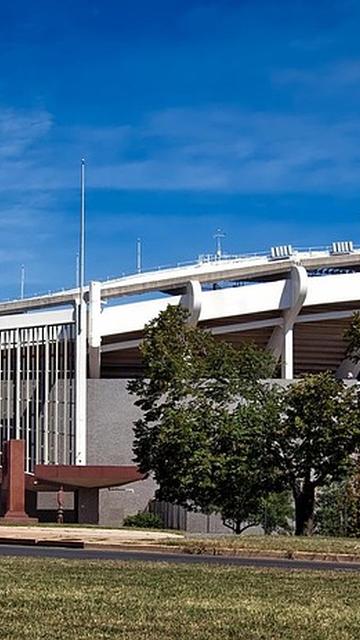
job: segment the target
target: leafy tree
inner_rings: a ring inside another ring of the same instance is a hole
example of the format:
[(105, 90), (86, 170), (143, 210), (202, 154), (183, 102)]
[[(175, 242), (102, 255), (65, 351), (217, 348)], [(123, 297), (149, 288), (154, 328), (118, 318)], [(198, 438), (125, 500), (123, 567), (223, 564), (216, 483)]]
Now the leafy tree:
[(276, 493), (270, 493), (263, 501), (263, 509), (260, 523), (263, 528), (265, 535), (270, 535), (273, 533), (280, 533), (291, 534), (293, 530), (292, 524), (294, 517), (294, 511), (291, 494), (287, 491), (283, 491)]
[(276, 470), (270, 467), (267, 454), (268, 425), (278, 418), (278, 394), (259, 382), (260, 378), (270, 377), (274, 362), (269, 354), (253, 345), (246, 345), (237, 350), (227, 343), (218, 341), (208, 332), (190, 326), (187, 322), (187, 311), (180, 307), (170, 306), (146, 327), (142, 350), (144, 372), (142, 377), (129, 383), (129, 391), (137, 396), (136, 405), (142, 409), (142, 416), (135, 424), (134, 457), (143, 472), (152, 472), (159, 486), (157, 498), (184, 505), (188, 509), (220, 512), (224, 523), (238, 533), (260, 520), (262, 511), (262, 499), (277, 482)]
[(359, 458), (357, 458), (355, 465), (355, 471), (349, 480), (346, 485), (346, 496), (345, 500), (346, 510), (345, 517), (346, 515), (346, 535), (353, 537), (360, 537), (360, 467)]
[(348, 508), (346, 490), (346, 480), (339, 482), (335, 482), (319, 491), (319, 494), (316, 502), (315, 521), (316, 532), (325, 536), (347, 536), (347, 520)]
[(319, 492), (315, 513), (316, 531), (322, 535), (333, 536), (356, 537), (360, 537), (360, 471), (359, 462), (357, 462), (355, 472), (346, 479), (340, 482), (335, 482), (330, 485)]
[(283, 398), (283, 408), (280, 421), (276, 424), (272, 437), (272, 451), (278, 466), (292, 491), (295, 503), (296, 535), (310, 535), (313, 529), (314, 509), (316, 490), (346, 476), (351, 465), (351, 454), (357, 451), (359, 444), (359, 418), (358, 395), (355, 386), (349, 387), (327, 372), (315, 375), (309, 375), (287, 388)]
[(346, 351), (346, 355), (356, 363), (360, 361), (360, 312), (355, 312), (352, 317), (351, 323), (347, 329), (344, 334), (344, 338), (347, 345)]

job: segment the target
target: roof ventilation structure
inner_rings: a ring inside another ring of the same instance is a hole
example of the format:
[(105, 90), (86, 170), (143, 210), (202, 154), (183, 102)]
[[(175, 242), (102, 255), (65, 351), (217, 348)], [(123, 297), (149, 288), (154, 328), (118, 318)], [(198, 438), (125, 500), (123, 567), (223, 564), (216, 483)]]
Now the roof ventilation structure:
[(283, 245), (279, 246), (271, 247), (270, 254), (270, 259), (273, 260), (286, 259), (291, 257), (293, 253), (293, 250), (291, 245)]
[(331, 254), (347, 254), (352, 253), (354, 249), (353, 246), (353, 242), (351, 241), (343, 241), (339, 242), (333, 242), (331, 248)]

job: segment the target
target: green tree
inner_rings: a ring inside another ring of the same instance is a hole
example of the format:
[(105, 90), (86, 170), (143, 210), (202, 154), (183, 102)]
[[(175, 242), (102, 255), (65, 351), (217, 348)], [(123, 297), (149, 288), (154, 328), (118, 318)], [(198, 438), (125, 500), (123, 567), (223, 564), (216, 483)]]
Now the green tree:
[(316, 531), (322, 535), (333, 536), (356, 537), (360, 537), (360, 469), (359, 460), (354, 466), (353, 473), (342, 481), (333, 483), (319, 492), (315, 513)]
[(318, 497), (316, 501), (315, 518), (315, 528), (317, 533), (324, 536), (339, 536), (346, 537), (348, 534), (347, 522), (348, 510), (346, 486), (346, 480), (339, 482), (335, 482), (319, 491)]
[(309, 375), (288, 387), (283, 398), (283, 408), (279, 422), (275, 426), (275, 430), (272, 435), (272, 451), (278, 466), (292, 491), (295, 503), (296, 535), (310, 535), (313, 530), (315, 495), (318, 488), (326, 486), (345, 477), (351, 465), (351, 455), (357, 451), (359, 444), (359, 418), (358, 395), (356, 388), (347, 386), (341, 381), (335, 379), (329, 372), (315, 375)]
[(358, 363), (360, 360), (360, 312), (355, 312), (352, 317), (351, 323), (348, 328), (344, 334), (344, 339), (347, 346), (346, 351), (346, 355), (355, 362)]
[(294, 517), (294, 511), (292, 497), (288, 490), (276, 493), (270, 493), (263, 501), (263, 509), (260, 523), (263, 528), (265, 535), (270, 535), (274, 533), (292, 534), (293, 529), (292, 525)]
[(277, 483), (276, 469), (270, 468), (268, 455), (268, 425), (278, 418), (278, 393), (258, 381), (271, 375), (274, 364), (269, 354), (253, 345), (245, 345), (237, 350), (227, 343), (215, 339), (210, 333), (187, 324), (187, 312), (181, 307), (170, 306), (146, 327), (142, 349), (144, 369), (142, 378), (129, 382), (129, 391), (137, 396), (136, 404), (142, 411), (142, 416), (135, 424), (134, 458), (144, 473), (152, 472), (159, 487), (157, 498), (184, 505), (188, 509), (220, 512), (224, 523), (238, 533), (261, 520), (263, 498)]

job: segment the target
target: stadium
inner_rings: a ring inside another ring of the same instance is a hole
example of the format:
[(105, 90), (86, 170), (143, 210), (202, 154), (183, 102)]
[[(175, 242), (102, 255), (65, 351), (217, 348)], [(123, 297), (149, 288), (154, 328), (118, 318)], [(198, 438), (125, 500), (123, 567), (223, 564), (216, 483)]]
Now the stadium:
[[(279, 377), (290, 380), (305, 373), (330, 370), (339, 378), (357, 378), (360, 367), (345, 357), (344, 332), (354, 312), (360, 308), (360, 249), (348, 241), (321, 248), (297, 249), (289, 245), (270, 248), (267, 252), (238, 256), (216, 255), (202, 256), (195, 262), (102, 281), (94, 281), (83, 287), (0, 303), (1, 385), (0, 400), (3, 510), (10, 516), (20, 509), (9, 507), (9, 483), (4, 442), (21, 441), (24, 447), (25, 465), (26, 513), (44, 520), (56, 520), (56, 493), (61, 486), (66, 491), (65, 518), (69, 521), (109, 524), (120, 524), (126, 515), (148, 507), (154, 495), (154, 482), (149, 478), (142, 478), (132, 460), (132, 425), (139, 413), (127, 391), (127, 380), (142, 373), (140, 346), (146, 324), (168, 305), (184, 305), (189, 311), (189, 322), (210, 331), (217, 339), (230, 341), (235, 347), (249, 340), (272, 352), (278, 364)], [(205, 516), (187, 515), (167, 508), (167, 526), (214, 530), (219, 525)]]

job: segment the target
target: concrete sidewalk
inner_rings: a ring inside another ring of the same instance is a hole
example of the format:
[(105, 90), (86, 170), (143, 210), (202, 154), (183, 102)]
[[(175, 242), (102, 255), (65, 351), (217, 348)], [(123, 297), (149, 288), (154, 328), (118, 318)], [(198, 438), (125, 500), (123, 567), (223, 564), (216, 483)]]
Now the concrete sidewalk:
[(0, 526), (0, 538), (19, 541), (23, 540), (32, 539), (37, 542), (46, 541), (77, 541), (82, 542), (86, 545), (90, 544), (107, 547), (131, 545), (142, 545), (147, 546), (152, 544), (157, 545), (161, 544), (164, 540), (175, 539), (182, 540), (184, 536), (176, 534), (160, 531), (125, 529), (106, 529), (96, 528), (55, 526), (51, 527), (33, 526)]

